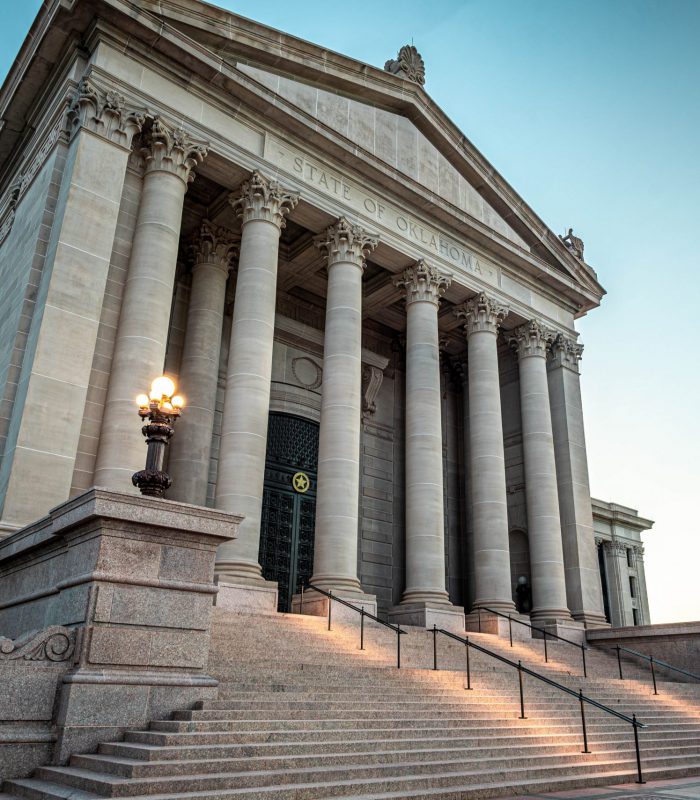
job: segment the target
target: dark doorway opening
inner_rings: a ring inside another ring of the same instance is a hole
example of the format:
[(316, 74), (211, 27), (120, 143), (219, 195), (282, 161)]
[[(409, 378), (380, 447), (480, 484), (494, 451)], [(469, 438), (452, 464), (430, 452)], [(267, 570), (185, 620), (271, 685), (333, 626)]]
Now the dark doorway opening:
[(315, 422), (288, 414), (271, 413), (269, 419), (259, 558), (264, 578), (278, 583), (279, 596), (278, 611), (290, 612), (292, 595), (311, 578), (313, 566), (319, 427)]

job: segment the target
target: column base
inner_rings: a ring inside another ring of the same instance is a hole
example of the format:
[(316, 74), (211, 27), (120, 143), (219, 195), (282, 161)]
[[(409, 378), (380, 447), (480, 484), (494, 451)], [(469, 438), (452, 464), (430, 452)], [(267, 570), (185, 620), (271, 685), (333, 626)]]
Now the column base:
[(464, 609), (448, 603), (433, 603), (429, 601), (422, 602), (404, 602), (392, 608), (388, 615), (388, 620), (394, 624), (421, 627), (431, 629), (434, 625), (459, 635), (463, 636), (465, 632), (464, 623)]
[[(573, 620), (550, 619), (546, 620), (536, 620), (531, 623), (543, 629), (549, 634), (553, 634), (579, 644), (585, 643), (585, 629), (583, 623)], [(533, 638), (542, 639), (544, 634), (539, 631), (532, 631)]]
[(572, 615), (575, 620), (584, 624), (586, 629), (601, 628), (608, 628), (612, 625), (605, 619), (604, 615), (597, 612), (587, 612), (573, 612)]
[[(486, 611), (475, 609), (465, 617), (466, 632), (480, 632), (495, 635), (501, 638), (511, 639), (508, 619)], [(519, 624), (518, 621), (531, 624), (529, 616), (523, 614), (513, 613), (511, 617), (512, 639), (519, 641), (527, 641), (532, 639), (533, 633), (529, 627)]]
[[(309, 588), (303, 595), (303, 607), (301, 594), (294, 594), (292, 598), (292, 613), (298, 613), (315, 616), (328, 616), (328, 610), (329, 598)], [(342, 599), (356, 607), (360, 608), (377, 617), (377, 603), (376, 596), (358, 592), (341, 591), (332, 591), (334, 597)], [(360, 614), (339, 602), (333, 602), (331, 612), (331, 618), (340, 622), (360, 623)]]
[(225, 575), (216, 575), (215, 582), (219, 588), (214, 600), (214, 605), (219, 608), (242, 614), (278, 614), (278, 582), (268, 581), (261, 578), (257, 580), (238, 579)]

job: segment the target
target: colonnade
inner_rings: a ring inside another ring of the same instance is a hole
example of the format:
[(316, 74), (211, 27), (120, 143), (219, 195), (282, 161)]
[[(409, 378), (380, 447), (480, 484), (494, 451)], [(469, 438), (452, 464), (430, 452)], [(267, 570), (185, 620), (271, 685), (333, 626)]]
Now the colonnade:
[[(172, 447), (170, 467), (175, 483), (172, 498), (199, 504), (206, 502), (226, 281), (233, 259), (238, 254), (237, 277), (226, 382), (215, 506), (245, 516), (237, 539), (221, 547), (216, 568), (220, 582), (231, 586), (264, 585), (258, 558), (272, 366), (279, 240), (286, 214), (298, 204), (298, 195), (256, 171), (229, 200), (241, 221), (241, 239), (204, 221), (197, 239), (180, 384), (189, 402)], [(578, 619), (597, 624), (603, 620), (593, 538), (577, 369), (580, 348), (533, 320), (508, 332), (519, 358), (523, 444), (534, 601), (533, 618), (543, 622), (571, 622), (571, 608)], [(206, 151), (182, 132), (174, 133), (157, 120), (143, 146), (146, 169), (118, 331), (95, 477), (96, 484), (123, 487), (143, 459), (143, 443), (134, 437), (134, 398), (163, 367), (185, 188)], [(366, 256), (377, 244), (377, 238), (343, 217), (315, 239), (328, 267), (313, 580), (319, 587), (345, 595), (361, 594), (357, 572), (359, 503), (361, 404), (362, 280)], [(451, 607), (446, 590), (438, 307), (451, 278), (422, 259), (398, 274), (393, 284), (405, 293), (406, 309), (406, 588), (394, 618), (428, 623), (462, 611)], [(512, 612), (504, 451), (497, 346), (498, 330), (510, 311), (495, 298), (481, 293), (456, 310), (465, 322), (468, 357), (469, 456), (477, 606)]]

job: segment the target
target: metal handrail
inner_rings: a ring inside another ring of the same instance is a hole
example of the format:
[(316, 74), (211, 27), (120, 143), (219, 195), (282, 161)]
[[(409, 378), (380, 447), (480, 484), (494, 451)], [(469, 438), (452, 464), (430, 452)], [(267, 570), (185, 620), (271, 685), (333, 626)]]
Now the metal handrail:
[(526, 719), (525, 712), (523, 683), (522, 678), (523, 672), (563, 692), (576, 698), (580, 704), (582, 726), (584, 745), (584, 753), (589, 752), (584, 706), (587, 703), (632, 725), (634, 734), (638, 778), (637, 783), (644, 783), (642, 772), (638, 733), (638, 728), (646, 728), (647, 725), (637, 720), (635, 713), (631, 718), (583, 694), (582, 689), (577, 692), (561, 684), (522, 665), (521, 661), (515, 662), (482, 646), (471, 642), (468, 637), (463, 638), (449, 631), (432, 626), (434, 661), (433, 669), (437, 671), (437, 634), (440, 633), (465, 645), (467, 656), (466, 662), (467, 668), (467, 689), (471, 689), (470, 663), (468, 654), (471, 647), (518, 670), (520, 699), (521, 719)]
[[(332, 611), (332, 602), (338, 602), (360, 614), (360, 650), (364, 650), (364, 619), (367, 617), (376, 622), (394, 631), (397, 635), (397, 669), (401, 668), (401, 643), (400, 636), (408, 633), (399, 626), (381, 619), (365, 610), (363, 606), (359, 607), (335, 595), (331, 592), (320, 588), (312, 584), (308, 584), (305, 589), (310, 589), (323, 595), (329, 598), (328, 609), (328, 630), (331, 631)], [(300, 613), (303, 613), (303, 607), (305, 586), (301, 585)]]
[(477, 608), (478, 616), (479, 632), (481, 632), (481, 610), (487, 611), (509, 620), (509, 632), (510, 646), (513, 647), (512, 626), (513, 621), (524, 626), (542, 633), (544, 645), (544, 662), (548, 664), (547, 636), (566, 643), (580, 649), (582, 659), (583, 677), (587, 677), (587, 669), (585, 653), (588, 648), (585, 644), (576, 642), (547, 631), (547, 630), (513, 617), (509, 614), (505, 614), (489, 607), (481, 606)]
[(620, 680), (623, 680), (622, 663), (620, 655), (620, 651), (624, 651), (638, 657), (645, 659), (649, 661), (654, 692), (654, 695), (658, 695), (656, 677), (654, 666), (655, 663), (663, 668), (671, 670), (700, 681), (700, 675), (690, 672), (661, 660), (620, 645), (615, 645), (615, 647), (609, 649), (617, 651), (618, 668)]

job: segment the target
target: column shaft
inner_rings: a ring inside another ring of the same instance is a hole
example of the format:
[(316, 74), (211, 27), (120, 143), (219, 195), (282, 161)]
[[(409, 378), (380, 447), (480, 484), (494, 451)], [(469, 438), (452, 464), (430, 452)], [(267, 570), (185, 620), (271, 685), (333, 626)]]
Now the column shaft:
[(546, 366), (546, 353), (550, 337), (550, 333), (535, 321), (515, 329), (515, 341), (518, 346), (523, 445), (525, 468), (526, 494), (533, 600), (532, 618), (537, 621), (572, 621), (567, 605), (556, 472)]
[(284, 191), (275, 183), (256, 172), (243, 185), (241, 195), (230, 200), (242, 219), (242, 231), (227, 373), (216, 495), (216, 506), (221, 509), (245, 515), (237, 539), (220, 547), (215, 570), (221, 578), (260, 581), (259, 544), (270, 393), (278, 260), (279, 237), (285, 213), (297, 203), (297, 196)]
[(469, 461), (474, 538), (474, 565), (476, 588), (475, 607), (483, 606), (506, 612), (516, 612), (512, 600), (504, 451), (497, 344), (498, 325), (509, 311), (481, 293), (456, 312), (467, 319), (470, 453)]
[(590, 627), (607, 625), (604, 614), (599, 568), (594, 536), (578, 364), (583, 347), (564, 337), (559, 335), (552, 344), (552, 358), (549, 365), (548, 377), (561, 523), (567, 597), (567, 602), (573, 616)]
[(237, 240), (226, 230), (218, 229), (205, 220), (194, 243), (195, 255), (184, 346), (179, 376), (179, 388), (186, 400), (186, 410), (178, 426), (177, 436), (173, 439), (168, 467), (173, 483), (169, 498), (199, 505), (206, 504), (220, 358), (223, 319), (229, 263), (237, 248)]
[(362, 312), (362, 274), (364, 267), (364, 253), (376, 245), (376, 239), (371, 238), (360, 228), (341, 218), (338, 223), (316, 239), (316, 243), (328, 253), (328, 273), (318, 474), (313, 583), (326, 590), (360, 592), (357, 572), (359, 493), (362, 364), (361, 359)]
[(395, 283), (405, 289), (407, 302), (405, 477), (406, 513), (406, 585), (401, 604), (449, 604), (445, 577), (443, 472), (439, 343), (437, 311), (440, 297), (451, 281), (433, 267), (421, 261), (407, 269)]
[(129, 270), (123, 296), (95, 473), (95, 485), (135, 492), (131, 482), (132, 473), (144, 466), (145, 450), (135, 408), (135, 396), (149, 389), (153, 379), (163, 370), (178, 250), (184, 194), (194, 166), (202, 160), (207, 151), (203, 146), (194, 144), (183, 131), (172, 131), (156, 119), (142, 149), (146, 164), (142, 194), (133, 240)]

